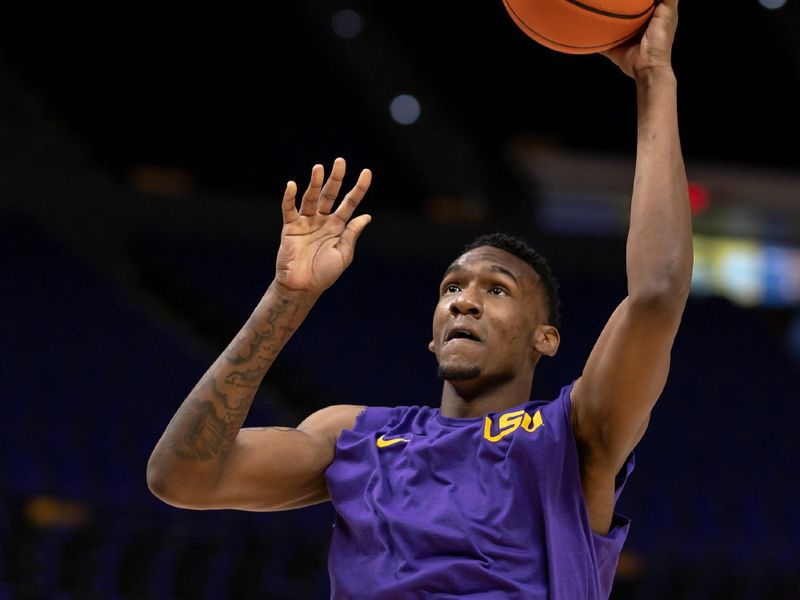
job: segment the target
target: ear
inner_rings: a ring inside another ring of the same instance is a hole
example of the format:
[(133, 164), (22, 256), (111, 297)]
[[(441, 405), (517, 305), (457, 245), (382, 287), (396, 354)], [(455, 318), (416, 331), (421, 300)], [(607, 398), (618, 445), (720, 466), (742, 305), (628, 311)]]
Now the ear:
[(560, 334), (556, 327), (549, 325), (540, 325), (536, 331), (534, 341), (534, 349), (541, 355), (552, 357), (557, 353), (560, 342)]

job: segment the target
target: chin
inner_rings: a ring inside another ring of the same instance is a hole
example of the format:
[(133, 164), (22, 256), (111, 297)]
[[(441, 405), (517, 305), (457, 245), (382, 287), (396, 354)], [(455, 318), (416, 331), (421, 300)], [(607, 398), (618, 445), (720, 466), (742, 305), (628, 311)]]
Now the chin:
[(477, 365), (455, 365), (441, 364), (440, 362), (437, 372), (439, 379), (446, 381), (461, 381), (475, 379), (481, 376), (481, 368)]

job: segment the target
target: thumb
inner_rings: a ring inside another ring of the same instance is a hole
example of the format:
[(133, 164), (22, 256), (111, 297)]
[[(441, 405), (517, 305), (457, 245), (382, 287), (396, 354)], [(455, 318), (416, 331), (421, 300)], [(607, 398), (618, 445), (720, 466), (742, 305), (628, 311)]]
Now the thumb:
[(364, 214), (350, 221), (346, 227), (337, 246), (346, 258), (348, 264), (352, 259), (356, 242), (361, 233), (371, 221), (371, 215)]

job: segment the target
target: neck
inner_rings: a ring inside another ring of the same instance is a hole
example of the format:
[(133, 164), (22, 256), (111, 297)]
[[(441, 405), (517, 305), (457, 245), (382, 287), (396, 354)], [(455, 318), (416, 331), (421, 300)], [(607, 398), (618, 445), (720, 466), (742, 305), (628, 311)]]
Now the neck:
[(533, 376), (532, 372), (522, 376), (500, 382), (493, 382), (479, 379), (458, 381), (445, 381), (443, 386), (440, 409), (441, 414), (446, 417), (455, 418), (469, 418), (480, 417), (493, 412), (500, 412), (514, 406), (527, 402), (530, 398)]

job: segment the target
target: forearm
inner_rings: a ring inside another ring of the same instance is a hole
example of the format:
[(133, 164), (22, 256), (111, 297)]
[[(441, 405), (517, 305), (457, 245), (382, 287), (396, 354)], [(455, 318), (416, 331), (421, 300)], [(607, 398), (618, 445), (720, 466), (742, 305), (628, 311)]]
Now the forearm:
[(627, 249), (627, 268), (629, 295), (633, 301), (670, 299), (683, 304), (690, 285), (693, 256), (688, 186), (680, 144), (677, 115), (677, 83), (671, 69), (661, 69), (637, 76), (638, 126), (637, 157)]
[(178, 409), (155, 448), (148, 463), (147, 473), (149, 486), (161, 496), (166, 485), (196, 490), (207, 489), (217, 482), (262, 379), (287, 341), (306, 316), (314, 302), (314, 298), (290, 292), (274, 282), (268, 289), (244, 327), (204, 375)]

